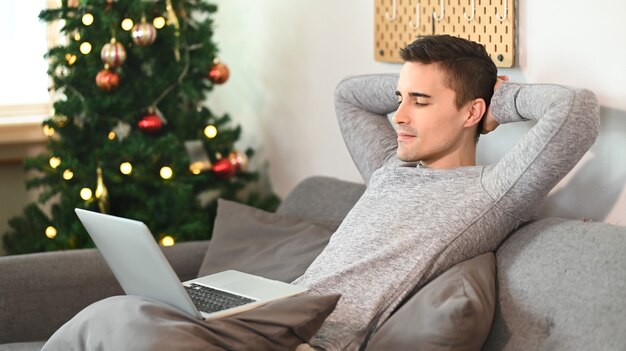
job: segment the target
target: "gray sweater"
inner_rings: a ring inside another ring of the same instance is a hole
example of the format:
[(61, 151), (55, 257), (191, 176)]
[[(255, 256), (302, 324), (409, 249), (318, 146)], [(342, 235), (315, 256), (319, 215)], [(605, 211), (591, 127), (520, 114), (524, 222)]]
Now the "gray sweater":
[(496, 91), (492, 100), (492, 110), (499, 123), (535, 120), (536, 124), (499, 162), (489, 165), (440, 170), (430, 169), (396, 159), (397, 136), (386, 115), (397, 109), (396, 89), (397, 75), (368, 75), (348, 78), (338, 85), (336, 92), (336, 110), (345, 142), (367, 186), (366, 191), (333, 235), (327, 247), (300, 278), (293, 283), (310, 287), (313, 294), (340, 292), (342, 296), (337, 306), (310, 344), (328, 350), (356, 350), (409, 294), (456, 263), (496, 249), (510, 232), (535, 215), (535, 211), (553, 186), (568, 173), (594, 142), (599, 126), (599, 107), (592, 92), (553, 85), (526, 85), (506, 83)]

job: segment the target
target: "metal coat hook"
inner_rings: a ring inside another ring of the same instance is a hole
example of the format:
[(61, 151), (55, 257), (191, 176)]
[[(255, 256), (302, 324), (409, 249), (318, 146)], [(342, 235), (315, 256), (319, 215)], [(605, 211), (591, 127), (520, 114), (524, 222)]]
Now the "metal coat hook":
[(385, 14), (385, 18), (390, 21), (394, 21), (396, 19), (397, 15), (397, 0), (393, 0), (392, 3), (392, 14), (390, 17), (389, 12), (386, 12)]
[(507, 19), (508, 13), (508, 7), (507, 9), (508, 0), (503, 0), (503, 8), (504, 14), (502, 15), (500, 15), (500, 13), (499, 9), (497, 10), (496, 17), (500, 22), (502, 22)]
[(471, 21), (474, 19), (475, 13), (475, 1), (473, 0), (471, 0), (470, 4), (471, 8), (471, 16), (467, 16), (467, 14), (464, 10), (464, 17), (467, 21)]
[(443, 20), (445, 13), (444, 4), (445, 0), (440, 0), (440, 14), (438, 17), (435, 11), (433, 11), (433, 18), (438, 21), (439, 21)]
[(413, 28), (414, 29), (418, 29), (420, 25), (420, 7), (419, 2), (416, 6), (415, 15), (416, 17), (414, 22), (412, 21), (409, 22), (409, 26)]

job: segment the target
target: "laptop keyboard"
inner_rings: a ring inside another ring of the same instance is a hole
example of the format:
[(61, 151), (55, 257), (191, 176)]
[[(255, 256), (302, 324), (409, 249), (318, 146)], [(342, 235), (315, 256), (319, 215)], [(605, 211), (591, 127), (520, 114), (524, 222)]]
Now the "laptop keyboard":
[(200, 311), (208, 313), (215, 312), (239, 306), (256, 301), (257, 300), (252, 299), (215, 289), (202, 285), (192, 283), (191, 286), (184, 286), (196, 306)]

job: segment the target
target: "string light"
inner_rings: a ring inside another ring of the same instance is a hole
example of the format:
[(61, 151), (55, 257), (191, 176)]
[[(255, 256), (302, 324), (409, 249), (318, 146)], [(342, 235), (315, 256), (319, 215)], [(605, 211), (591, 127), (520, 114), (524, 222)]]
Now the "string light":
[(190, 170), (192, 174), (197, 175), (201, 173), (201, 168), (193, 164), (192, 163), (189, 167)]
[(175, 239), (172, 237), (168, 235), (166, 236), (165, 236), (160, 240), (160, 244), (163, 246), (173, 246), (175, 242)]
[(165, 18), (161, 16), (157, 17), (156, 16), (153, 20), (153, 25), (156, 29), (160, 29), (164, 27), (166, 23)]
[(57, 231), (55, 227), (51, 226), (48, 226), (45, 231), (45, 235), (50, 239), (52, 239), (57, 235)]
[(87, 201), (91, 199), (92, 197), (92, 190), (88, 188), (82, 188), (80, 192), (80, 196), (83, 200)]
[(116, 133), (112, 131), (108, 133), (108, 139), (112, 141), (113, 140), (115, 139), (116, 135)]
[(173, 175), (173, 171), (170, 167), (166, 166), (165, 166), (160, 169), (160, 176), (164, 179), (166, 180), (171, 178)]
[(216, 137), (217, 135), (217, 128), (213, 125), (209, 125), (204, 129), (204, 133), (207, 138), (211, 139)]
[(130, 175), (132, 172), (132, 164), (129, 162), (125, 162), (121, 164), (120, 165), (120, 172), (125, 175)]
[(52, 168), (55, 169), (61, 164), (61, 158), (59, 157), (52, 157), (51, 159), (50, 157), (49, 163)]
[(74, 174), (70, 169), (66, 169), (63, 174), (63, 179), (67, 180), (71, 180), (73, 178)]
[(90, 53), (92, 49), (92, 45), (88, 42), (84, 42), (80, 45), (80, 49), (79, 47), (80, 52), (86, 55)]
[(81, 36), (79, 32), (77, 31), (75, 31), (73, 37), (75, 41), (79, 41), (81, 38)]
[(88, 13), (87, 13), (83, 15), (82, 19), (82, 23), (86, 26), (90, 26), (94, 21), (94, 17), (92, 14)]
[(121, 26), (123, 30), (128, 31), (130, 31), (133, 27), (134, 24), (132, 20), (133, 19), (127, 18), (121, 22)]
[(77, 59), (77, 56), (72, 54), (66, 54), (66, 56), (65, 57), (69, 65), (73, 65)]
[(55, 132), (54, 128), (47, 125), (44, 125), (43, 127), (43, 131), (44, 135), (45, 135), (49, 137), (53, 136)]

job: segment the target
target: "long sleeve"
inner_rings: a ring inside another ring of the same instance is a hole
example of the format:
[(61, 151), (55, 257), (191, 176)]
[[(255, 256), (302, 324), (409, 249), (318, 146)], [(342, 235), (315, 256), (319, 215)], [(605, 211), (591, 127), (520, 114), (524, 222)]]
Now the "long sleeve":
[(339, 83), (335, 92), (335, 104), (338, 121), (344, 140), (353, 159), (366, 184), (368, 184), (372, 173), (379, 168), (389, 159), (395, 156), (397, 145), (397, 136), (386, 115), (397, 109), (397, 100), (395, 93), (398, 75), (390, 74), (348, 77)]
[(494, 117), (501, 123), (532, 120), (538, 121), (503, 158), (494, 165), (485, 168), (483, 179), (483, 187), (503, 210), (522, 221), (532, 218), (537, 207), (553, 186), (569, 172), (591, 146), (596, 138), (599, 127), (599, 108), (595, 95), (588, 90), (578, 90), (556, 85), (527, 85), (506, 83), (496, 91), (492, 100), (492, 110)]

